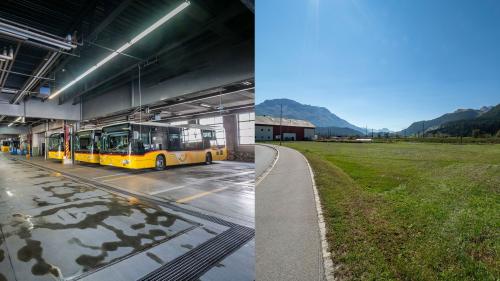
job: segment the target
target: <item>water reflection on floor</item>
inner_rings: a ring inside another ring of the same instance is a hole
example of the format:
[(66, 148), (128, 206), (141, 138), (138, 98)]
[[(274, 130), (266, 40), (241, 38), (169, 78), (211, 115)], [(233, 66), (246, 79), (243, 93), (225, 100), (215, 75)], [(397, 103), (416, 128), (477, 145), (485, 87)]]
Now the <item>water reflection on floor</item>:
[(0, 239), (0, 280), (50, 280), (71, 279), (86, 273), (103, 267), (197, 227), (197, 224), (163, 211), (159, 208), (139, 201), (134, 198), (127, 198), (75, 182), (56, 173), (49, 172), (0, 157), (0, 224), (2, 235)]

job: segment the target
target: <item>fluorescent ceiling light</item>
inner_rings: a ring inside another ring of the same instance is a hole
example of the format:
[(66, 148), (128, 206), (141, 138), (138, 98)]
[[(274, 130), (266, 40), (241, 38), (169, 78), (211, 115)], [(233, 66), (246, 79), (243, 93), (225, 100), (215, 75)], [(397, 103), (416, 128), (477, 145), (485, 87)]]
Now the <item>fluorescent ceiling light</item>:
[(163, 17), (157, 21), (152, 25), (139, 34), (112, 53), (102, 60), (93, 66), (73, 80), (51, 95), (49, 96), (49, 100), (55, 97), (97, 69), (108, 62), (116, 56), (121, 53), (150, 33), (179, 13), (191, 4), (189, 1), (185, 1), (176, 8)]
[(200, 103), (199, 105), (203, 107), (210, 108), (212, 108), (212, 106), (208, 104), (204, 103)]
[(19, 117), (14, 121), (8, 125), (8, 127), (12, 126), (14, 123), (19, 121), (20, 119), (21, 121), (22, 116)]

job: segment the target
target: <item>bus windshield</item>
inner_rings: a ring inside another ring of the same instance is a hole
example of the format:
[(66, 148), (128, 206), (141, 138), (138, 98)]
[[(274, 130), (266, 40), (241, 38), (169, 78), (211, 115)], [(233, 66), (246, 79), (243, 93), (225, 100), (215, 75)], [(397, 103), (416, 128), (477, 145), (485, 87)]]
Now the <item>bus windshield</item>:
[(54, 134), (49, 137), (49, 150), (54, 151), (60, 151), (61, 149), (61, 144), (62, 138), (60, 134)]
[(85, 151), (91, 151), (93, 147), (92, 146), (92, 134), (89, 130), (88, 132), (82, 132), (77, 134), (75, 140), (75, 148), (76, 150)]
[(102, 132), (102, 146), (101, 148), (103, 152), (108, 153), (128, 153), (129, 151), (130, 128), (129, 125), (118, 125), (113, 127), (104, 128)]

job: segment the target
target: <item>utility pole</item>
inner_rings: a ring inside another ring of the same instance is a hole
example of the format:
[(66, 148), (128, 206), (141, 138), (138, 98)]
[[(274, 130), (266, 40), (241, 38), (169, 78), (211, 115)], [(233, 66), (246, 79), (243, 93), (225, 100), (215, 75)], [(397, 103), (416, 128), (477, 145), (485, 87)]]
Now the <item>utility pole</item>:
[(280, 147), (282, 144), (282, 104), (280, 104), (280, 128), (279, 126), (280, 130)]
[(464, 122), (461, 123), (460, 139), (460, 144), (462, 144), (463, 131), (464, 127)]
[(422, 121), (422, 138), (424, 138), (424, 131), (425, 133), (424, 129), (425, 125), (425, 121)]
[(372, 132), (371, 137), (373, 140), (374, 136), (374, 131), (372, 127)]

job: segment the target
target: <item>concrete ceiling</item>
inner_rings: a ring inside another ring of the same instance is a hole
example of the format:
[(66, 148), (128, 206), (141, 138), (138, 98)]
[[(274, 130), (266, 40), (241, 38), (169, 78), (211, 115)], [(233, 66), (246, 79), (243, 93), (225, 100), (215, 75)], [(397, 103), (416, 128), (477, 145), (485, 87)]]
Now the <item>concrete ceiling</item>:
[[(150, 25), (182, 2), (178, 0), (141, 1), (137, 0), (45, 1), (41, 2), (16, 0), (0, 1), (0, 22), (20, 24), (62, 38), (71, 33), (76, 48), (70, 51), (54, 50), (32, 44), (28, 42), (4, 35), (0, 37), (0, 49), (11, 48), (15, 51), (15, 58), (8, 68), (4, 68), (4, 90), (0, 92), (0, 104), (10, 105), (32, 99), (43, 100), (47, 97), (40, 94), (40, 87), (45, 86), (51, 88), (52, 92), (66, 84), (91, 66)], [(254, 24), (253, 1), (213, 0), (192, 0), (189, 8), (130, 48), (125, 55), (120, 55), (111, 62), (87, 77), (60, 95), (57, 103), (75, 105), (88, 98), (98, 96), (136, 79), (137, 65), (144, 69), (142, 76), (145, 82), (161, 84), (201, 69), (211, 72), (210, 68), (221, 65), (206, 63), (200, 54), (211, 50), (242, 49), (238, 46), (251, 46), (244, 54), (253, 62)], [(226, 107), (243, 107), (253, 104), (253, 89), (235, 94), (222, 95), (222, 100)], [(210, 110), (197, 102), (180, 104), (167, 109), (175, 116), (186, 114), (199, 114)], [(153, 110), (157, 103), (163, 104), (167, 101), (156, 95), (151, 95), (149, 105)], [(10, 116), (3, 114), (0, 107), (1, 124), (11, 123), (16, 115)], [(207, 96), (203, 103), (216, 106), (221, 98)], [(42, 74), (37, 77), (33, 77), (50, 58), (54, 60)], [(202, 94), (201, 88), (197, 90), (176, 95), (196, 96)], [(15, 102), (30, 81), (34, 80), (33, 86), (29, 90), (22, 93), (24, 97)], [(44, 117), (26, 119), (27, 124), (36, 123)], [(38, 102), (39, 111), (47, 111), (47, 104)], [(240, 81), (253, 84), (253, 76), (248, 81)], [(230, 65), (235, 60), (225, 62)]]

